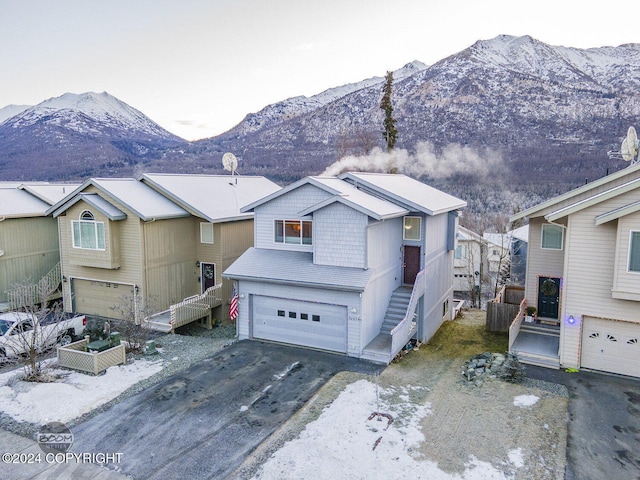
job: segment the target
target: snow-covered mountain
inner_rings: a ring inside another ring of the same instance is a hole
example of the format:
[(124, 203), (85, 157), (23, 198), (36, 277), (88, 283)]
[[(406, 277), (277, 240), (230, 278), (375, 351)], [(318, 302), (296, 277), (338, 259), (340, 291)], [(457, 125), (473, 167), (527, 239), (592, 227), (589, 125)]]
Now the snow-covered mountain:
[(0, 123), (0, 163), (2, 170), (0, 175), (4, 178), (36, 178), (40, 179), (73, 178), (96, 174), (107, 175), (130, 171), (135, 164), (158, 157), (165, 148), (186, 144), (186, 141), (168, 132), (139, 111), (105, 92), (99, 93), (88, 92), (81, 94), (67, 93), (59, 97), (49, 99), (37, 105), (22, 109), (16, 107), (17, 113)]
[(9, 105), (0, 109), (0, 124), (6, 120), (22, 112), (31, 106), (29, 105)]

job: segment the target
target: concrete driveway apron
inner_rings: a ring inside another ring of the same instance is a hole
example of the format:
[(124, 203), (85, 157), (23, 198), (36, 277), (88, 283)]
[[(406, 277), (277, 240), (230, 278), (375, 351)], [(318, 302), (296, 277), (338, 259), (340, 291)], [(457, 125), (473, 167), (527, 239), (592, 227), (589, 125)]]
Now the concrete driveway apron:
[(251, 451), (288, 419), (330, 378), (339, 371), (352, 371), (373, 374), (382, 370), (381, 366), (339, 355), (280, 345), (251, 341), (242, 341), (228, 347), (206, 360), (162, 382), (73, 428), (74, 440), (72, 451), (91, 452), (121, 452), (120, 471), (139, 479), (168, 479), (172, 478), (211, 479), (224, 478), (238, 466)]

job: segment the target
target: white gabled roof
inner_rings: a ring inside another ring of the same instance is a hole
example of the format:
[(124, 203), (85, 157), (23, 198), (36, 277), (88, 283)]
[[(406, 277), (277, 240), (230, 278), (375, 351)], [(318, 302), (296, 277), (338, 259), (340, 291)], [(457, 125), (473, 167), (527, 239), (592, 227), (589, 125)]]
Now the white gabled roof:
[(194, 215), (207, 220), (211, 223), (252, 218), (252, 213), (247, 213), (241, 208), (247, 205), (280, 190), (280, 186), (262, 176), (201, 175), (177, 174), (143, 174), (139, 179), (143, 184), (148, 185), (161, 193)]
[(381, 195), (385, 196), (389, 200), (407, 207), (412, 210), (422, 212), (432, 216), (466, 207), (466, 202), (449, 194), (402, 174), (390, 174), (355, 172), (349, 172), (339, 176), (340, 179), (346, 180), (358, 185), (363, 185)]
[(9, 188), (0, 188), (0, 218), (14, 218), (31, 217), (46, 216), (49, 204), (35, 197), (29, 193), (13, 186)]
[(376, 219), (391, 218), (405, 215), (412, 211), (418, 211), (431, 215), (435, 215), (465, 207), (466, 202), (404, 175), (398, 174), (357, 174), (349, 173), (338, 177), (324, 176), (316, 176), (306, 177), (285, 187), (281, 190), (245, 206), (241, 211), (249, 211), (276, 198), (307, 184), (313, 185), (334, 196), (322, 202), (304, 210), (300, 214), (307, 214), (335, 202), (339, 202), (365, 213)]
[[(58, 202), (49, 209), (49, 213), (53, 212), (54, 217), (58, 216), (86, 195), (91, 195), (87, 192), (83, 192), (89, 185), (93, 186), (102, 194), (112, 198), (131, 211), (142, 220), (147, 221), (155, 219), (164, 219), (190, 216), (188, 212), (148, 186), (132, 178), (118, 178), (114, 179), (100, 178), (92, 178), (85, 182), (73, 192)], [(102, 206), (114, 215), (119, 216), (117, 207), (111, 205), (107, 199), (103, 199), (104, 201)], [(98, 203), (95, 197), (88, 197)], [(113, 209), (105, 205), (110, 204)]]
[(299, 213), (302, 217), (336, 202), (341, 203), (361, 212), (377, 220), (388, 219), (406, 215), (410, 212), (408, 210), (388, 201), (371, 195), (356, 188), (350, 184), (344, 181), (334, 177), (311, 177), (317, 182), (339, 193), (316, 205), (310, 207)]
[(520, 212), (510, 217), (511, 222), (533, 216), (540, 216), (540, 212), (559, 204), (563, 203), (607, 184), (615, 181), (627, 175), (632, 175), (640, 172), (640, 163), (627, 167), (601, 178), (581, 186), (564, 194), (552, 198)]
[(21, 184), (19, 188), (28, 192), (34, 196), (44, 201), (50, 205), (52, 205), (57, 202), (76, 189), (81, 184), (32, 184), (24, 183), (26, 184)]

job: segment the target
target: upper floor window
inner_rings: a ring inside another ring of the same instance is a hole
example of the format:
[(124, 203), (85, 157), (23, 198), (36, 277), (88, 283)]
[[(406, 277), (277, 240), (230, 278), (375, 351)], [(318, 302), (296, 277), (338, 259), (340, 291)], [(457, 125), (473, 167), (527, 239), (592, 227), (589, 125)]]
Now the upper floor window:
[(207, 244), (214, 244), (214, 236), (213, 223), (201, 222), (200, 225), (200, 242)]
[(86, 210), (80, 214), (79, 219), (72, 221), (72, 243), (74, 248), (98, 250), (105, 250), (105, 244), (104, 223), (96, 221), (94, 216), (90, 211)]
[(408, 240), (421, 241), (421, 217), (414, 217), (408, 216), (404, 218), (403, 240)]
[(275, 220), (274, 237), (274, 241), (277, 243), (312, 245), (312, 221), (292, 220)]
[(630, 272), (636, 272), (640, 273), (640, 231), (632, 231), (630, 234), (629, 261), (628, 268)]
[(562, 226), (553, 224), (543, 224), (542, 227), (542, 233), (541, 248), (546, 249), (563, 250), (563, 239), (564, 229)]
[(462, 259), (463, 253), (463, 249), (462, 245), (458, 245), (455, 250), (455, 259)]

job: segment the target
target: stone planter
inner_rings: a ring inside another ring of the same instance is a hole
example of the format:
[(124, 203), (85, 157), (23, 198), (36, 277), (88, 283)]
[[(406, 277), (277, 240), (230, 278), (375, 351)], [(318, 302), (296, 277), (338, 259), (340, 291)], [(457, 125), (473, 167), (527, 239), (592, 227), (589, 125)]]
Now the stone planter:
[(59, 366), (94, 374), (94, 376), (112, 366), (126, 363), (125, 347), (122, 344), (114, 346), (103, 351), (96, 351), (90, 352), (86, 351), (86, 347), (89, 342), (89, 337), (85, 337), (84, 339), (64, 346), (57, 347), (57, 358)]

